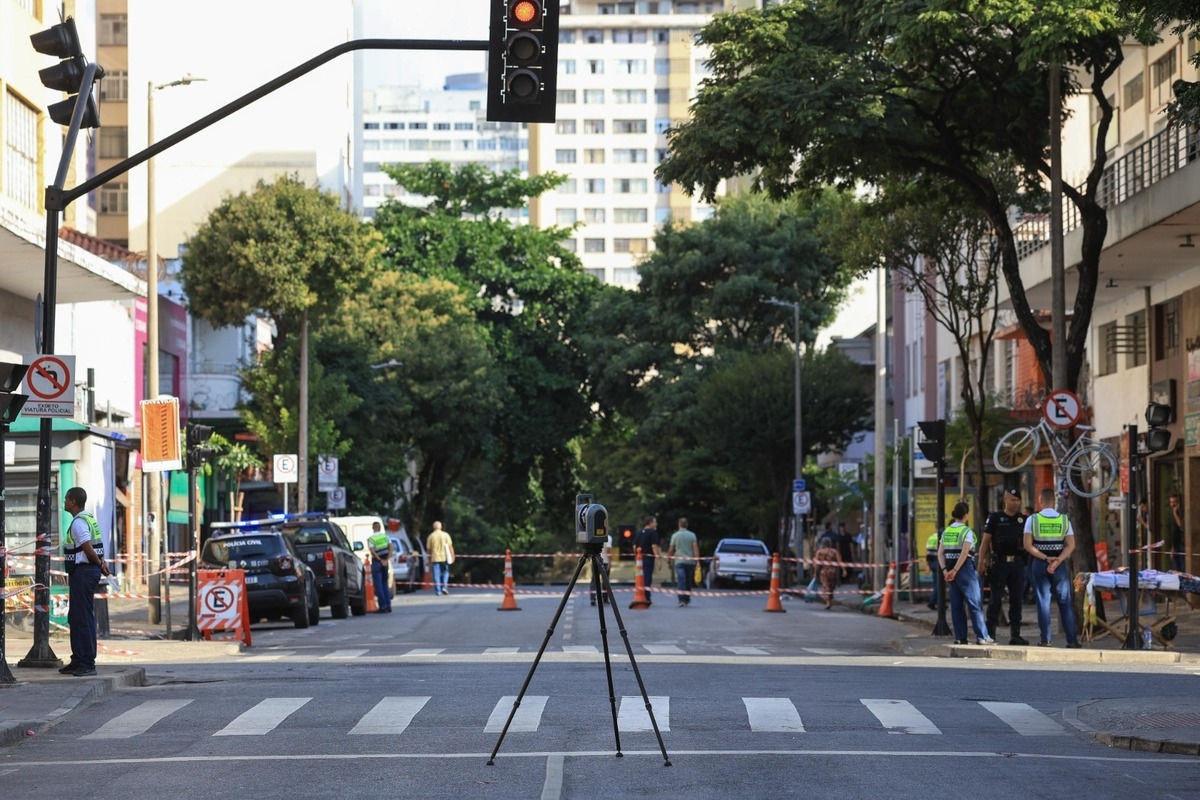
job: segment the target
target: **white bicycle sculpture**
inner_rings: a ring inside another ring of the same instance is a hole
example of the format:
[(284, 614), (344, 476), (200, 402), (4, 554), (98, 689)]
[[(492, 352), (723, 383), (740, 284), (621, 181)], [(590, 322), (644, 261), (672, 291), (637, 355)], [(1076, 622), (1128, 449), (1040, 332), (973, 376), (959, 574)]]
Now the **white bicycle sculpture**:
[(1042, 418), (1037, 425), (1015, 428), (1001, 437), (994, 450), (993, 459), (996, 468), (1004, 472), (1013, 472), (1029, 464), (1040, 450), (1042, 441), (1046, 442), (1050, 449), (1056, 469), (1064, 468), (1066, 480), (1071, 491), (1080, 496), (1089, 498), (1098, 496), (1108, 491), (1116, 480), (1118, 467), (1117, 459), (1108, 445), (1090, 437), (1094, 427), (1083, 425), (1076, 426), (1082, 433), (1069, 447), (1062, 444), (1055, 430)]

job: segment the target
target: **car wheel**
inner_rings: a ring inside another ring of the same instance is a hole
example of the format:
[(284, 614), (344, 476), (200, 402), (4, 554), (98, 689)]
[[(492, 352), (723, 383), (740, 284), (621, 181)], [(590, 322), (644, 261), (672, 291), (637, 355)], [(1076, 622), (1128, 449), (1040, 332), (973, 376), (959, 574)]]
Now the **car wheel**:
[(366, 614), (366, 591), (373, 591), (373, 587), (369, 589), (364, 586), (363, 589), (363, 594), (356, 600), (350, 600), (350, 607), (351, 613), (355, 616), (362, 616)]
[(293, 611), (291, 615), (295, 628), (300, 629), (308, 628), (310, 624), (309, 610), (307, 604), (307, 599), (305, 602), (297, 606)]
[(344, 619), (349, 616), (350, 610), (345, 588), (343, 587), (337, 594), (334, 599), (330, 604), (331, 616), (336, 619)]

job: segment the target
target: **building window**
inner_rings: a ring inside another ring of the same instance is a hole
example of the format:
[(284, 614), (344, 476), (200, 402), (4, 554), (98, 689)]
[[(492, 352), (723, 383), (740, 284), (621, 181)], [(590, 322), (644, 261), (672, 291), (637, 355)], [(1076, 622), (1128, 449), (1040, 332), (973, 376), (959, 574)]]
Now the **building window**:
[(646, 193), (648, 190), (648, 181), (644, 178), (626, 178), (624, 179), (614, 179), (614, 192), (619, 194), (640, 193)]
[(577, 253), (578, 244), (576, 239), (571, 238), (560, 241), (560, 246), (566, 251), (572, 253)]
[(617, 29), (613, 31), (613, 43), (647, 43), (649, 36), (647, 29)]
[(117, 214), (121, 215), (128, 214), (128, 185), (124, 182), (110, 182), (101, 186), (99, 190), (99, 213), (104, 214)]
[(1144, 76), (1140, 71), (1134, 78), (1125, 83), (1123, 90), (1124, 107), (1128, 110), (1132, 108), (1144, 98)]
[(584, 180), (584, 192), (590, 194), (603, 194), (605, 191), (605, 180), (602, 178), (588, 178)]
[(648, 95), (645, 89), (613, 89), (613, 100), (614, 104), (646, 104)]
[(577, 210), (573, 208), (559, 208), (556, 212), (556, 221), (559, 226), (572, 226), (576, 224), (577, 220)]
[(588, 74), (597, 75), (604, 74), (604, 64), (603, 60), (597, 59), (589, 59), (586, 63)]
[(572, 89), (558, 89), (556, 92), (556, 104), (576, 104), (576, 91)]
[(1180, 300), (1176, 298), (1155, 306), (1155, 360), (1160, 360), (1176, 356), (1180, 351)]
[(584, 208), (584, 218), (585, 222), (593, 224), (601, 224), (606, 222), (606, 213), (604, 208)]
[(1132, 345), (1129, 349), (1129, 359), (1127, 363), (1130, 368), (1147, 364), (1147, 349), (1145, 340), (1146, 322), (1145, 310), (1126, 316), (1126, 325), (1130, 328)]
[(605, 240), (602, 238), (584, 238), (584, 253), (605, 253)]
[(568, 178), (559, 185), (556, 189), (557, 192), (561, 194), (574, 194), (578, 193), (577, 182), (577, 178)]
[(615, 253), (630, 253), (641, 254), (647, 252), (648, 248), (648, 239), (644, 238), (614, 238), (614, 245), (613, 249)]
[(620, 286), (636, 287), (639, 282), (639, 274), (636, 268), (630, 267), (622, 267), (613, 269), (613, 284)]
[(470, 131), (474, 130), (474, 123), (469, 121), (460, 121), (453, 124), (453, 129), (457, 131)]
[(603, 89), (585, 89), (584, 91), (583, 100), (584, 104), (603, 104), (605, 101), (605, 93)]
[(122, 46), (127, 45), (128, 31), (126, 14), (100, 14), (98, 19), (97, 42), (99, 46)]
[(584, 272), (602, 282), (605, 280), (605, 268), (585, 268)]
[(644, 59), (619, 59), (617, 62), (617, 69), (619, 74), (634, 74), (641, 75), (647, 73), (647, 61)]
[(667, 105), (670, 101), (670, 90), (667, 88), (655, 88), (654, 93), (655, 103), (661, 105)]
[(618, 148), (613, 150), (614, 163), (622, 164), (641, 163), (647, 163), (648, 157), (648, 151), (643, 148)]
[(102, 102), (126, 102), (128, 98), (128, 72), (115, 70), (106, 72), (105, 76), (99, 83), (99, 97)]
[(642, 134), (647, 132), (647, 123), (645, 119), (615, 119), (613, 122), (613, 130), (614, 134)]
[(22, 206), (36, 210), (38, 201), (37, 146), (37, 127), (38, 113), (35, 108), (26, 104), (14, 94), (5, 92), (4, 125), (0, 130), (4, 135), (4, 160), (3, 183), (4, 195)]
[[(560, 69), (563, 74), (571, 75), (576, 74), (576, 63), (574, 59), (564, 59), (559, 62)], [(560, 42), (563, 41), (560, 36)]]
[(1155, 61), (1151, 66), (1154, 104), (1156, 108), (1170, 102), (1173, 96), (1172, 84), (1177, 70), (1177, 53), (1173, 46), (1165, 55)]
[(602, 119), (585, 119), (583, 123), (583, 130), (585, 134), (604, 134), (605, 130), (605, 121)]
[(614, 208), (614, 223), (626, 224), (643, 223), (648, 222), (648, 209), (644, 208)]
[(101, 127), (99, 131), (99, 141), (98, 154), (99, 158), (112, 159), (126, 158), (128, 154), (128, 128), (121, 126)]
[(569, 119), (565, 120), (558, 120), (555, 124), (555, 132), (558, 134), (575, 134), (577, 122), (573, 119)]
[[(589, 29), (583, 31), (582, 37), (585, 44), (604, 44), (604, 38), (603, 31), (598, 29)], [(563, 41), (560, 35), (560, 43)]]
[(591, 148), (584, 150), (584, 163), (589, 164), (601, 164), (605, 163), (605, 150), (602, 148)]
[(555, 162), (559, 164), (573, 164), (577, 162), (577, 151), (573, 149), (556, 149), (555, 154)]
[(1098, 327), (1098, 352), (1096, 362), (1097, 376), (1103, 376), (1112, 374), (1117, 371), (1116, 346), (1116, 322), (1111, 322)]

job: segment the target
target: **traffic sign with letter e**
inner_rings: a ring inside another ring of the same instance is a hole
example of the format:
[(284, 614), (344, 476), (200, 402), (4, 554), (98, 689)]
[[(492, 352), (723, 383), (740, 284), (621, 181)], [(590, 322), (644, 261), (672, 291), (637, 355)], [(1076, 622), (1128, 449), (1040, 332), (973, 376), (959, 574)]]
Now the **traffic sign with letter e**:
[(1043, 415), (1047, 423), (1055, 428), (1066, 429), (1072, 428), (1078, 424), (1082, 415), (1082, 407), (1078, 396), (1068, 390), (1056, 390), (1047, 397), (1043, 407)]

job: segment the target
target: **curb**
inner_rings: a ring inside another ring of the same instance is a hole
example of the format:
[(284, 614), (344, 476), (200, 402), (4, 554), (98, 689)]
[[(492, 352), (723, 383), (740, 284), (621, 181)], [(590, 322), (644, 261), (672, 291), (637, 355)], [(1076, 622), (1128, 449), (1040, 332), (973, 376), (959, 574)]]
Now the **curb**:
[[(7, 746), (21, 741), (29, 736), (28, 731), (32, 731), (32, 735), (40, 735), (50, 730), (62, 721), (73, 711), (120, 688), (145, 685), (145, 668), (124, 668), (113, 674), (101, 676), (97, 680), (88, 681), (86, 686), (80, 688), (70, 696), (44, 720), (28, 721), (0, 720), (0, 746)], [(19, 681), (0, 690), (1, 691), (20, 691), (22, 685), (30, 682)]]

